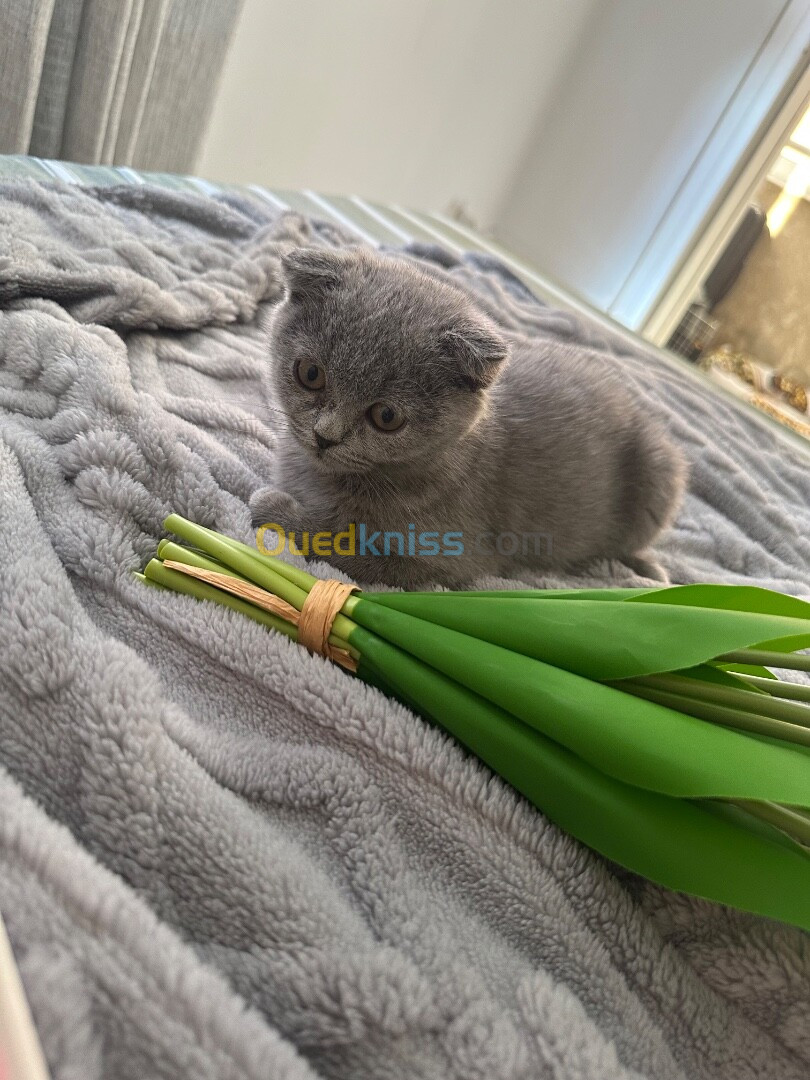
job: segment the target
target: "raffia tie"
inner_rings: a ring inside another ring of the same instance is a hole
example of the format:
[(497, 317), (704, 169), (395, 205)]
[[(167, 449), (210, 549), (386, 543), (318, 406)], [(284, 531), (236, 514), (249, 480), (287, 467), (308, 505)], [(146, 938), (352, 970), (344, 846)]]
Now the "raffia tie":
[(164, 560), (164, 566), (200, 580), (247, 601), (254, 605), (298, 627), (298, 642), (312, 652), (323, 656), (353, 672), (357, 671), (357, 663), (348, 651), (332, 645), (328, 641), (335, 620), (347, 598), (358, 587), (332, 579), (315, 581), (300, 612), (292, 605), (259, 586), (221, 573), (171, 560)]
[(315, 581), (302, 608), (298, 624), (298, 642), (312, 652), (331, 658), (330, 652), (331, 648), (328, 641), (335, 619), (348, 598), (357, 587), (332, 579)]

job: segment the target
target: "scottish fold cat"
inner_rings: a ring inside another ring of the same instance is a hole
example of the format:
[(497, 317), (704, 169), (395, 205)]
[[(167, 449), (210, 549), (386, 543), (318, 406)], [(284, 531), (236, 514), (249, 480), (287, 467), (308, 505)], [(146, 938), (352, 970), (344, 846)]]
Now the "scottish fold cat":
[[(286, 294), (271, 316), (268, 329), (268, 395), (284, 417), (273, 487), (256, 492), (250, 505), (255, 526), (277, 525), (300, 552), (329, 560), (360, 583), (386, 583), (408, 589), (431, 583), (463, 586), (488, 573), (514, 578), (524, 569), (580, 567), (596, 559), (619, 558), (651, 573), (642, 553), (675, 517), (686, 479), (683, 459), (663, 427), (608, 368), (579, 348), (551, 342), (532, 342), (504, 333), (459, 289), (407, 261), (361, 249), (335, 250), (303, 247), (283, 258)], [(281, 549), (275, 531), (264, 529), (259, 538), (266, 551)]]

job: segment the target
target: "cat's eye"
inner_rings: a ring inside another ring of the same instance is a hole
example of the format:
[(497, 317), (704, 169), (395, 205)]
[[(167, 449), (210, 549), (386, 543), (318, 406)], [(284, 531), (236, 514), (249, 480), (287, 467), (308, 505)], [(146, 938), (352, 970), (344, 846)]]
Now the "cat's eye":
[(321, 364), (309, 358), (302, 358), (296, 365), (295, 371), (297, 379), (301, 385), (307, 389), (314, 390), (318, 390), (323, 388), (326, 381), (326, 377), (324, 369)]
[(382, 431), (391, 432), (398, 430), (404, 423), (404, 416), (395, 408), (383, 402), (379, 402), (372, 405), (369, 410), (368, 414), (374, 426)]

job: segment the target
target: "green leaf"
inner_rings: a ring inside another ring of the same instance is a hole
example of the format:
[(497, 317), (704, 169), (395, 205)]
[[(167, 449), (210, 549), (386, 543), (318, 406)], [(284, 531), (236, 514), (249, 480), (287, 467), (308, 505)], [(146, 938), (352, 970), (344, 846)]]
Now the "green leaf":
[[(529, 589), (476, 591), (472, 590), (459, 591), (451, 594), (458, 597), (482, 599), (499, 599), (506, 598), (526, 600), (548, 599), (589, 600), (614, 602), (638, 598), (647, 594), (659, 592), (660, 588), (599, 588), (595, 589)], [(409, 592), (408, 596), (431, 597), (445, 594), (433, 592)], [(370, 598), (375, 599), (388, 594), (364, 593)]]
[(501, 646), (597, 681), (610, 681), (695, 667), (712, 659), (769, 639), (790, 637), (810, 648), (810, 621), (776, 614), (648, 602), (607, 602), (589, 600), (545, 599), (540, 603), (512, 597), (459, 599), (463, 594), (362, 593), (363, 599)]
[(598, 769), (627, 783), (674, 796), (740, 798), (810, 806), (810, 780), (806, 756), (787, 746), (773, 745), (614, 689), (502, 647), (423, 620), (361, 597), (353, 608), (353, 619), (367, 629), (414, 656), (566, 747)]
[(767, 668), (760, 665), (756, 665), (740, 663), (728, 663), (716, 662), (715, 666), (719, 669), (726, 671), (732, 674), (740, 674), (756, 676), (762, 679), (777, 680), (777, 676)]
[[(644, 677), (611, 685), (674, 711), (745, 733), (750, 736), (770, 737), (778, 743), (796, 749), (810, 749), (810, 727), (807, 722), (810, 712), (805, 706), (791, 702), (780, 702), (767, 696), (763, 699), (746, 692), (741, 693), (742, 702), (728, 699), (738, 692), (705, 684), (701, 692), (693, 680), (681, 680), (674, 675)], [(679, 693), (674, 690), (673, 683), (677, 684)], [(752, 702), (759, 707), (750, 708)]]
[(732, 689), (741, 689), (749, 692), (756, 691), (767, 696), (767, 691), (755, 684), (746, 681), (733, 672), (712, 664), (704, 664), (691, 668), (678, 670), (676, 674), (680, 677), (689, 678), (699, 682), (703, 682)]
[(715, 584), (695, 584), (669, 587), (655, 590), (645, 590), (627, 599), (637, 602), (705, 607), (721, 610), (733, 610), (810, 620), (810, 603), (795, 597), (759, 587)]
[(766, 831), (754, 823), (746, 829), (743, 815), (723, 814), (699, 804), (654, 793), (617, 781), (509, 714), (424, 663), (359, 628), (354, 643), (362, 653), (359, 675), (373, 684), (380, 685), (448, 731), (559, 826), (606, 857), (662, 885), (810, 929), (810, 859), (789, 843), (769, 839)]

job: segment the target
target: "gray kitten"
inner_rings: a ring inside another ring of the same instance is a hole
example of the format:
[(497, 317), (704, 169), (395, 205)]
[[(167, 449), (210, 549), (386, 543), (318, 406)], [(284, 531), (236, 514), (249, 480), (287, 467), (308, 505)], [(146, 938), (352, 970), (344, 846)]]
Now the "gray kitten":
[[(574, 567), (599, 558), (624, 559), (649, 572), (649, 565), (635, 559), (674, 518), (684, 486), (684, 462), (663, 429), (612, 373), (572, 347), (508, 338), (461, 291), (410, 263), (363, 250), (339, 250), (297, 249), (283, 259), (287, 290), (269, 325), (271, 395), (288, 422), (280, 437), (275, 487), (257, 492), (250, 503), (255, 526), (272, 522), (294, 535), (298, 551), (329, 561), (359, 581), (411, 588), (429, 583), (463, 585), (489, 573), (513, 578), (522, 569)], [(264, 532), (265, 550), (278, 550), (276, 534)]]

